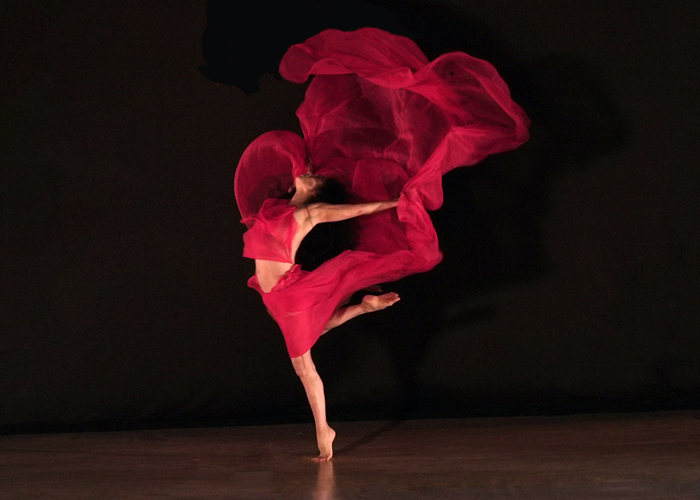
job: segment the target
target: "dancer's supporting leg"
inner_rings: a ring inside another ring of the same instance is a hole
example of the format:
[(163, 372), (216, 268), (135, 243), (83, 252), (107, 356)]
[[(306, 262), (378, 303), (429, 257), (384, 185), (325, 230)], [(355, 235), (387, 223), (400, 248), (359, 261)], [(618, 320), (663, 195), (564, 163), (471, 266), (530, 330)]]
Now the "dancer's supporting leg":
[[(312, 411), (315, 421), (318, 445), (320, 453), (316, 461), (329, 461), (333, 455), (332, 446), (336, 433), (327, 423), (326, 416), (325, 394), (322, 381), (316, 370), (309, 351), (303, 355), (292, 359), (293, 367), (303, 383)], [(369, 295), (365, 296), (361, 304), (341, 308), (336, 311), (326, 327), (325, 331), (340, 325), (352, 318), (365, 313), (380, 310), (390, 306), (399, 300), (397, 293), (388, 293), (379, 296)]]
[(326, 411), (324, 390), (322, 381), (317, 372), (311, 357), (310, 351), (301, 356), (292, 358), (292, 363), (297, 374), (300, 378), (303, 384), (311, 407), (315, 422), (316, 428), (318, 446), (320, 453), (316, 460), (319, 461), (325, 461), (330, 460), (333, 455), (332, 444), (336, 434), (334, 430), (328, 425), (326, 418)]

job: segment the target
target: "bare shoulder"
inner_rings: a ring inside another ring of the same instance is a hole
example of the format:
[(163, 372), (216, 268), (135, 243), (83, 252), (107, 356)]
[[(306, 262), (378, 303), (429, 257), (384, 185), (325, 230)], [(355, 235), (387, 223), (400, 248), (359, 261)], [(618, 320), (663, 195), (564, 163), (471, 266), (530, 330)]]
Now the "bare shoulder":
[(317, 223), (325, 222), (327, 212), (330, 205), (326, 203), (313, 203), (301, 207), (297, 207), (294, 212), (294, 217), (300, 229), (307, 232)]

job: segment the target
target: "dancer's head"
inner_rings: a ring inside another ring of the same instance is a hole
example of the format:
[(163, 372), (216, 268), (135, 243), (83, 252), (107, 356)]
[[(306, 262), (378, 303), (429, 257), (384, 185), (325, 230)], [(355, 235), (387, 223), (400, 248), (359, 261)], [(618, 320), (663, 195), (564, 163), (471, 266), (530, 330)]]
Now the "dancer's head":
[(295, 178), (292, 198), (297, 204), (306, 205), (313, 203), (344, 204), (349, 202), (347, 192), (343, 185), (335, 179), (331, 178), (327, 178), (321, 175), (314, 175), (306, 174)]
[(344, 186), (340, 182), (333, 178), (325, 178), (321, 176), (321, 180), (316, 182), (317, 184), (315, 188), (307, 199), (305, 204), (316, 203), (341, 204), (348, 204), (348, 194)]
[(307, 204), (311, 202), (307, 200), (314, 198), (326, 183), (326, 178), (321, 175), (312, 175), (311, 172), (303, 175), (297, 176), (294, 180), (294, 185), (292, 189), (293, 193), (293, 198), (300, 203)]

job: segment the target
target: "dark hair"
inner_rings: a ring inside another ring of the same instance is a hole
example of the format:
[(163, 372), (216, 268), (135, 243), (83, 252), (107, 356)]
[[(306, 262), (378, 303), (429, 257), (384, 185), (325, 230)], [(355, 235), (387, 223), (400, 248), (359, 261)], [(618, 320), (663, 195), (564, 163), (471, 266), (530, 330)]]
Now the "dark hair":
[[(301, 265), (302, 269), (310, 271), (315, 269), (328, 260), (353, 247), (355, 242), (355, 234), (352, 219), (338, 222), (316, 224), (310, 232), (303, 239), (296, 253), (295, 262)], [(307, 201), (306, 204), (317, 203), (342, 204), (348, 203), (348, 195), (343, 185), (334, 179), (328, 177), (325, 181)]]

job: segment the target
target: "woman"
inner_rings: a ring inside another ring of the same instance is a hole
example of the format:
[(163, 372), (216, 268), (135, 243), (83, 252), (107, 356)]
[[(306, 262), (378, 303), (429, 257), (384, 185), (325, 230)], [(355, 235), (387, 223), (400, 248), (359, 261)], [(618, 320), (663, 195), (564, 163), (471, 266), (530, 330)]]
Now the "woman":
[[(294, 179), (293, 195), (286, 205), (276, 204), (287, 215), (278, 219), (272, 231), (269, 224), (261, 223), (255, 224), (245, 235), (245, 247), (244, 256), (255, 258), (255, 276), (251, 279), (253, 287), (259, 289), (263, 296), (270, 294), (295, 266), (303, 268), (303, 264), (295, 264), (300, 246), (309, 233), (320, 224), (330, 224), (365, 215), (376, 213), (396, 207), (397, 200), (355, 204), (331, 204), (311, 201), (325, 197), (320, 193), (330, 182), (320, 175), (313, 175), (309, 172)], [(322, 382), (314, 366), (309, 350), (292, 358), (292, 364), (304, 387), (315, 419), (318, 446), (321, 453), (316, 460), (323, 461), (332, 458), (332, 444), (335, 433), (326, 422), (325, 400)], [(394, 293), (379, 295), (366, 295), (360, 304), (337, 308), (327, 322), (322, 333), (342, 324), (350, 319), (362, 314), (383, 309), (397, 302), (400, 298)], [(270, 255), (271, 247), (281, 243), (278, 256)], [(271, 242), (271, 237), (281, 236), (277, 242)]]
[[(327, 425), (323, 386), (311, 360), (310, 349), (323, 333), (358, 315), (390, 306), (399, 299), (395, 294), (365, 297), (360, 305), (343, 307), (353, 293), (374, 285), (432, 269), (441, 259), (437, 238), (428, 213), (442, 205), (442, 176), (453, 168), (475, 164), (490, 154), (511, 149), (527, 140), (529, 119), (511, 99), (507, 86), (489, 63), (458, 52), (449, 53), (429, 62), (413, 41), (368, 27), (354, 32), (327, 30), (288, 50), (279, 70), (286, 79), (300, 83), (315, 75), (297, 112), (305, 138), (290, 132), (276, 131), (261, 135), (245, 150), (235, 174), (236, 200), (246, 225), (244, 256), (256, 260), (256, 272), (248, 285), (257, 290), (282, 331), (292, 363), (305, 388), (315, 418), (320, 461), (330, 460), (335, 432)], [(335, 224), (352, 218), (358, 235), (352, 249), (345, 250), (308, 271), (296, 262), (299, 247), (315, 226)], [(314, 201), (325, 182), (323, 176), (333, 178), (347, 189), (351, 203), (331, 204)], [(291, 200), (270, 198), (269, 193), (279, 184), (294, 191)], [(310, 173), (308, 164), (316, 165), (316, 176)]]

